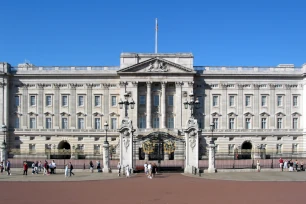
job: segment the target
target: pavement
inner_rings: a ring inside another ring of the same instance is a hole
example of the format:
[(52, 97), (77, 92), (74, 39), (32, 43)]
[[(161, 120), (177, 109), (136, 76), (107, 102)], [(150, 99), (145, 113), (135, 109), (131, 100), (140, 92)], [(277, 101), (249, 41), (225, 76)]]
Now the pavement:
[(305, 182), (306, 180), (306, 172), (283, 172), (277, 171), (279, 172), (271, 171), (267, 171), (265, 172), (235, 172), (209, 173), (205, 173), (201, 174), (201, 176), (197, 175), (187, 174), (182, 173), (185, 176), (202, 179), (222, 180), (233, 181), (284, 181)]

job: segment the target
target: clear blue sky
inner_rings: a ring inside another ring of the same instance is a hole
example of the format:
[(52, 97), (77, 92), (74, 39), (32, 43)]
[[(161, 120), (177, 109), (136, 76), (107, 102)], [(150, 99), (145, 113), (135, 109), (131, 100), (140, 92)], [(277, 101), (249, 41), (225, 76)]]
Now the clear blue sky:
[(178, 52), (193, 52), (195, 65), (245, 65), (272, 66), (282, 63), (290, 63), (300, 66), (306, 62), (306, 0), (217, 0), (153, 0), (149, 1), (139, 0), (106, 0), (6, 0), (2, 0), (0, 4), (0, 60), (16, 65), (27, 60), (36, 65), (61, 65), (65, 66), (74, 65), (119, 65), (119, 57), (121, 52), (154, 52), (155, 18), (158, 18), (159, 30), (159, 53)]

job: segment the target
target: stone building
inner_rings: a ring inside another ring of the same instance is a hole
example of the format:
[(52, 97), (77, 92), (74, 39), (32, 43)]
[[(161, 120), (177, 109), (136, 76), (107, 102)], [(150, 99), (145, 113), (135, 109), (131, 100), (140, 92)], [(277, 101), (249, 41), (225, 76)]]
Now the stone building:
[[(143, 159), (180, 160), (185, 159), (185, 137), (184, 132), (191, 114), (197, 119), (199, 131), (198, 147), (199, 151), (199, 159), (206, 159), (207, 144), (214, 139), (216, 146), (216, 154), (230, 155), (239, 154), (244, 151), (258, 152), (274, 152), (278, 154), (304, 152), (306, 147), (305, 124), (303, 117), (306, 113), (302, 106), (306, 96), (305, 76), (306, 65), (299, 67), (289, 64), (281, 64), (275, 67), (228, 67), (194, 66), (192, 53), (156, 54), (134, 53), (121, 53), (120, 66), (114, 67), (99, 66), (69, 67), (54, 66), (46, 67), (24, 63), (14, 67), (7, 63), (0, 63), (1, 88), (0, 101), (1, 112), (0, 123), (8, 127), (6, 132), (1, 135), (1, 142), (5, 138), (10, 157), (16, 157), (25, 154), (47, 157), (51, 154), (61, 154), (89, 158), (101, 158), (103, 145), (107, 134), (113, 156), (118, 159), (120, 153), (119, 130), (126, 113), (124, 108), (120, 110), (119, 103), (126, 99), (135, 102), (135, 107), (127, 106), (127, 114), (133, 125), (133, 148), (135, 160)], [(199, 106), (192, 110), (184, 108), (184, 101), (190, 102), (192, 96), (199, 101)], [(109, 124), (107, 133), (104, 128), (105, 121)], [(213, 133), (210, 128), (212, 121), (215, 127)]]

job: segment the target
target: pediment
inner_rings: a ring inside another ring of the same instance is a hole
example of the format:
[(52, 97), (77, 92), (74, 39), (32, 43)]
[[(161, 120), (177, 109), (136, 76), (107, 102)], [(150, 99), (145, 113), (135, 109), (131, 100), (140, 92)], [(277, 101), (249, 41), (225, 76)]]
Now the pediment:
[(195, 74), (196, 72), (192, 69), (186, 67), (169, 61), (158, 57), (155, 57), (150, 59), (128, 67), (124, 68), (121, 69), (117, 71), (118, 74), (123, 73), (139, 73), (154, 74), (159, 73), (157, 74), (164, 73), (162, 74), (173, 73), (185, 73)]

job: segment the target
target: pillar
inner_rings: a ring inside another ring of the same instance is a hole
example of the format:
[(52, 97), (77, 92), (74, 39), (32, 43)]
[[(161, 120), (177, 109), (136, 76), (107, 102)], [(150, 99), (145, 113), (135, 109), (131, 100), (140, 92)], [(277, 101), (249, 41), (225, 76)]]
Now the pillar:
[(152, 119), (151, 114), (152, 110), (151, 112), (151, 88), (152, 82), (147, 82), (147, 96), (146, 111), (147, 115), (146, 122), (147, 123), (146, 126), (147, 129), (151, 129), (152, 128), (152, 124), (151, 119)]
[(44, 118), (45, 118), (43, 112), (44, 102), (43, 98), (44, 100), (44, 90), (43, 92), (44, 88), (44, 84), (38, 84), (38, 88), (37, 103), (37, 115), (38, 113), (37, 122), (37, 129), (43, 129), (47, 127), (45, 127)]
[(87, 89), (87, 111), (86, 111), (88, 116), (87, 119), (86, 125), (88, 129), (92, 129), (92, 124), (93, 126), (92, 121), (92, 98), (93, 98), (92, 94), (92, 90), (93, 84), (89, 84), (91, 83), (87, 84), (86, 83)]
[(208, 173), (214, 173), (216, 172), (215, 165), (215, 145), (214, 143), (210, 143), (209, 146), (209, 160), (208, 169)]
[(104, 146), (103, 151), (103, 173), (110, 173), (109, 166), (109, 145), (108, 141), (104, 141), (103, 148)]
[(166, 127), (166, 86), (167, 82), (161, 82), (162, 91), (161, 98), (161, 129), (165, 129)]
[(164, 160), (169, 160), (169, 154), (168, 153), (164, 153)]
[(53, 128), (55, 129), (59, 129), (61, 128), (59, 122), (60, 120), (61, 122), (60, 112), (59, 114), (60, 110), (60, 103), (61, 103), (59, 95), (60, 95), (60, 84), (54, 84), (54, 89), (55, 91), (53, 104), (54, 108), (54, 119), (53, 124), (54, 124)]
[(145, 153), (145, 161), (149, 161), (149, 154)]
[(72, 118), (71, 123), (71, 128), (73, 129), (77, 129), (76, 120), (77, 122), (76, 111), (76, 104), (77, 106), (76, 97), (76, 88), (77, 84), (70, 84), (71, 92), (71, 97), (69, 101), (70, 106), (71, 110), (71, 114)]
[(175, 108), (176, 112), (175, 123), (176, 125), (173, 127), (178, 128), (182, 127), (183, 123), (182, 125), (182, 106), (183, 108), (182, 99), (182, 88), (183, 82), (176, 82), (176, 88), (175, 92), (176, 96)]

